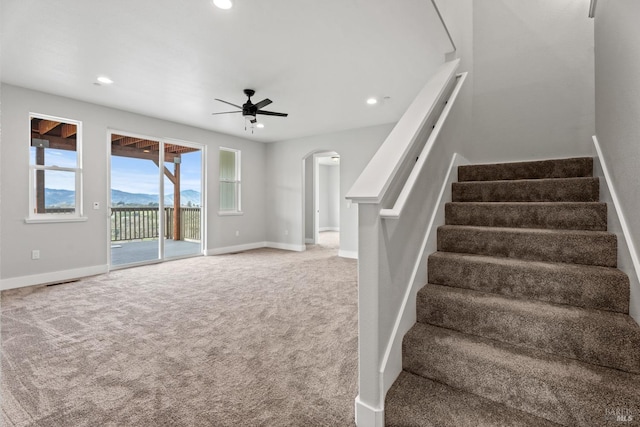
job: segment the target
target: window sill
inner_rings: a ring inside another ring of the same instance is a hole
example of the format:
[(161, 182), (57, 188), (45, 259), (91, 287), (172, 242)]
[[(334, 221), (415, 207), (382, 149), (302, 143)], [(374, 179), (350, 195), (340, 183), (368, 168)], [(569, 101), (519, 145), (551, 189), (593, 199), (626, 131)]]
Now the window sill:
[(244, 213), (241, 211), (218, 211), (218, 215), (221, 216), (242, 216)]
[(25, 218), (24, 222), (28, 224), (41, 223), (57, 223), (80, 222), (86, 222), (88, 219), (88, 217), (77, 217), (72, 217), (67, 218), (63, 217), (45, 217), (41, 218), (37, 217), (29, 217)]

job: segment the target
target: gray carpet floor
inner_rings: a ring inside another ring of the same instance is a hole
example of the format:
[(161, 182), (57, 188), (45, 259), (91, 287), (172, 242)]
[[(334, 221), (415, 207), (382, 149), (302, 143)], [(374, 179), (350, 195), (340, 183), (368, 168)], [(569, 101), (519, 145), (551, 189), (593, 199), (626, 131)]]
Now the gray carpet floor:
[(357, 389), (357, 306), (356, 261), (337, 257), (337, 241), (334, 233), (301, 253), (264, 249), (213, 257), (200, 257), (117, 271), (58, 286), (27, 288), (2, 292), (2, 426), (354, 426), (353, 404)]

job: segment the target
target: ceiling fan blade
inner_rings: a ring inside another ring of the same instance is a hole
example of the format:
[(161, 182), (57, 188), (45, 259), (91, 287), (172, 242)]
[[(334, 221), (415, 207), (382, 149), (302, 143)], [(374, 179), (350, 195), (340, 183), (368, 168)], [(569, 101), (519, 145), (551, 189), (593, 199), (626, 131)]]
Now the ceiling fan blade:
[(213, 113), (210, 114), (214, 115), (224, 114), (235, 113), (240, 113), (243, 111), (228, 111), (227, 112), (223, 112)]
[(260, 109), (272, 103), (272, 101), (271, 100), (267, 98), (253, 105), (258, 109)]
[(269, 111), (259, 110), (255, 112), (257, 113), (256, 114), (266, 115), (275, 116), (286, 117), (289, 115), (286, 113), (281, 113)]
[(242, 109), (242, 107), (232, 103), (225, 101), (224, 100), (215, 98), (216, 101), (222, 102), (235, 107), (241, 109)]

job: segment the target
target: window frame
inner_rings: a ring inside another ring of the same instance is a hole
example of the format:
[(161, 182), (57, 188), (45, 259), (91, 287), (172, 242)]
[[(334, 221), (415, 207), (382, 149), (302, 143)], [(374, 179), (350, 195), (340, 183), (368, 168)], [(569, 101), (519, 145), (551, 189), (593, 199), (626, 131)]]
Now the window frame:
[[(28, 158), (29, 188), (28, 194), (29, 200), (28, 204), (29, 208), (28, 214), (24, 221), (28, 223), (80, 222), (88, 220), (83, 215), (83, 188), (82, 147), (83, 130), (82, 121), (44, 114), (29, 112), (27, 134), (29, 143), (27, 153)], [(76, 167), (62, 167), (53, 165), (49, 166), (32, 164), (30, 150), (32, 142), (31, 130), (31, 122), (33, 118), (55, 121), (62, 123), (71, 124), (76, 126)], [(36, 172), (39, 171), (57, 171), (74, 173), (74, 187), (75, 208), (73, 213), (36, 213), (37, 203)]]
[[(241, 150), (220, 146), (219, 151), (218, 164), (219, 168), (218, 175), (219, 187), (218, 208), (218, 214), (221, 216), (243, 215), (241, 199)], [(220, 153), (224, 151), (234, 153), (235, 167), (235, 179), (222, 179), (220, 176)], [(235, 184), (234, 188), (235, 192), (235, 206), (231, 209), (222, 209), (220, 197), (220, 191), (223, 183), (231, 183)]]

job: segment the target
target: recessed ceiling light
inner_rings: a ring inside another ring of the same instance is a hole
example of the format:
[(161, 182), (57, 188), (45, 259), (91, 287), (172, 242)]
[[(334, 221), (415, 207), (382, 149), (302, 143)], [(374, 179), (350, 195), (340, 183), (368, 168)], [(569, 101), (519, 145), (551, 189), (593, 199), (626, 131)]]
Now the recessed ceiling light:
[(213, 0), (213, 4), (218, 8), (226, 10), (232, 8), (233, 4), (231, 0)]
[(256, 127), (259, 128), (263, 128), (266, 126), (262, 123), (257, 123)]
[(376, 98), (370, 98), (368, 99), (367, 99), (366, 103), (369, 105), (374, 105), (378, 103), (376, 102), (378, 102)]
[(104, 76), (99, 76), (98, 78), (97, 76), (97, 81), (100, 83), (109, 85), (110, 84), (114, 83), (114, 81), (108, 77)]

